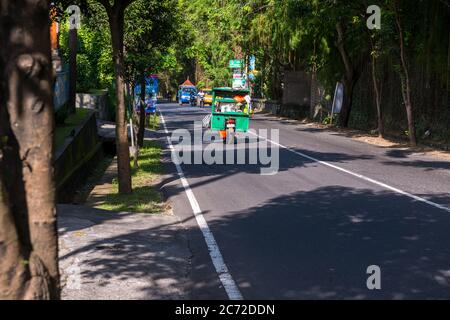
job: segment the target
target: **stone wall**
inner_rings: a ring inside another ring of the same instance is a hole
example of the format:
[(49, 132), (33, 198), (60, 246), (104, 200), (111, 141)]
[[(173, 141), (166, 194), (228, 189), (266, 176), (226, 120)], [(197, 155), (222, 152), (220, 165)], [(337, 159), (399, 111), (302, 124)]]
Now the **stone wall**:
[(304, 118), (309, 116), (311, 108), (311, 76), (305, 72), (301, 71), (284, 71), (284, 83), (282, 103), (263, 99), (252, 99), (253, 108), (258, 111), (262, 111), (277, 115), (293, 118)]
[(56, 151), (54, 162), (54, 171), (57, 193), (58, 202), (70, 202), (78, 186), (82, 184), (89, 172), (89, 168), (93, 166), (102, 156), (102, 144), (97, 132), (97, 128), (95, 112), (92, 112), (76, 130), (72, 137), (67, 138), (63, 146)]
[(76, 108), (85, 108), (94, 110), (97, 114), (97, 118), (103, 120), (109, 120), (108, 94), (106, 90), (105, 91), (101, 91), (97, 93), (77, 93), (76, 98)]
[(277, 101), (273, 101), (264, 99), (253, 99), (252, 102), (252, 108), (256, 111), (261, 111), (270, 113), (274, 114), (278, 114), (280, 110), (280, 105)]
[(285, 105), (290, 104), (294, 104), (302, 106), (310, 106), (311, 88), (311, 76), (303, 71), (284, 71), (284, 84), (282, 104)]

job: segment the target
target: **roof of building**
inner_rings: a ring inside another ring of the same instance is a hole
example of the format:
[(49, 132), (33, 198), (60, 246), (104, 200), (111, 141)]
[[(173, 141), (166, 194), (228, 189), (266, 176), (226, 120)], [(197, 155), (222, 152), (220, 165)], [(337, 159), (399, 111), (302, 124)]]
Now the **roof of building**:
[(188, 79), (180, 86), (190, 86), (194, 87), (195, 85)]

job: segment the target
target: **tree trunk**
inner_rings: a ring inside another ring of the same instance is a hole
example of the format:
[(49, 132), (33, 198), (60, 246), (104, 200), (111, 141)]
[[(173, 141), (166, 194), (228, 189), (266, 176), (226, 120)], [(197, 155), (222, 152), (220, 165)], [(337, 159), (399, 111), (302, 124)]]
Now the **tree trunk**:
[(400, 76), (402, 84), (402, 95), (406, 110), (407, 115), (408, 129), (408, 133), (409, 141), (411, 146), (416, 146), (417, 142), (415, 128), (415, 124), (411, 98), (411, 88), (408, 68), (407, 63), (407, 59), (405, 51), (404, 38), (403, 30), (400, 15), (398, 8), (399, 2), (398, 0), (394, 1), (394, 10), (397, 29), (399, 37), (400, 55), (401, 65), (402, 71)]
[(448, 105), (450, 104), (450, 33), (449, 31), (448, 37), (447, 62), (445, 75), (446, 77), (446, 94), (443, 101), (444, 101), (445, 104)]
[(124, 20), (124, 9), (122, 9), (118, 6), (114, 6), (108, 13), (110, 26), (113, 52), (113, 59), (115, 78), (117, 103), (116, 122), (116, 139), (118, 163), (118, 173), (119, 193), (128, 194), (132, 192), (130, 159), (126, 117), (125, 94), (124, 69), (123, 44)]
[(319, 105), (323, 106), (322, 105), (323, 101), (323, 97), (320, 92), (320, 88), (317, 76), (317, 70), (315, 66), (311, 72), (311, 86), (310, 97), (311, 95), (310, 102), (310, 107), (309, 118), (313, 120), (315, 120), (314, 119), (316, 115), (316, 107)]
[(313, 57), (314, 57), (312, 66), (311, 75), (311, 82), (310, 103), (310, 110), (309, 115), (310, 119), (314, 119), (315, 108), (316, 106), (320, 101), (316, 101), (317, 99), (317, 68), (316, 43), (316, 39), (314, 39), (313, 44)]
[(345, 68), (345, 73), (342, 82), (344, 86), (344, 96), (343, 103), (339, 117), (341, 126), (348, 127), (349, 120), (352, 106), (353, 91), (356, 83), (357, 79), (356, 73), (351, 60), (345, 47), (344, 30), (341, 22), (337, 22), (336, 27), (338, 38), (336, 44)]
[(141, 149), (144, 145), (145, 125), (146, 114), (145, 113), (145, 109), (146, 87), (146, 82), (144, 73), (140, 79), (140, 81), (141, 91), (140, 91), (139, 118), (139, 127), (137, 139), (138, 141), (138, 145)]
[(53, 73), (50, 48), (49, 19), (49, 2), (40, 0), (18, 0), (16, 1), (2, 1), (0, 8), (0, 89), (0, 299), (59, 299), (60, 295), (58, 260), (58, 247), (56, 223), (55, 192), (52, 163), (54, 122), (53, 105)]
[(378, 54), (376, 46), (373, 40), (370, 38), (372, 52), (371, 57), (372, 76), (372, 80), (374, 88), (375, 103), (377, 112), (377, 128), (379, 137), (384, 137), (384, 131), (383, 116), (381, 106), (381, 84), (377, 76), (377, 54)]

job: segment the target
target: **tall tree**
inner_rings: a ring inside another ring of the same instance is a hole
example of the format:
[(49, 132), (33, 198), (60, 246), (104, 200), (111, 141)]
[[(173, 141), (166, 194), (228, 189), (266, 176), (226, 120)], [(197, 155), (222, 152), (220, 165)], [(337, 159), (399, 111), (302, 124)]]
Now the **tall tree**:
[[(150, 72), (156, 74), (163, 60), (162, 57), (174, 41), (176, 36), (176, 30), (178, 19), (178, 14), (172, 10), (176, 5), (175, 1), (171, 0), (137, 0), (127, 9), (125, 23), (125, 30), (124, 45), (126, 53), (125, 58), (127, 80), (134, 84), (137, 80), (141, 86), (140, 100), (145, 101), (145, 79)], [(138, 144), (141, 148), (144, 143), (145, 121), (145, 106), (141, 102), (139, 116)]]
[(341, 125), (344, 127), (347, 127), (349, 122), (352, 105), (354, 88), (358, 77), (357, 73), (355, 69), (354, 64), (347, 50), (345, 43), (345, 30), (343, 25), (340, 20), (336, 25), (337, 37), (336, 46), (341, 56), (345, 71), (342, 80), (344, 87), (344, 97), (341, 111), (339, 115)]
[(400, 8), (401, 2), (400, 0), (393, 0), (393, 12), (394, 10), (396, 28), (398, 33), (398, 37), (400, 52), (401, 69), (400, 73), (401, 85), (401, 89), (403, 100), (406, 110), (408, 126), (408, 133), (409, 141), (411, 146), (416, 146), (417, 144), (415, 123), (411, 95), (411, 82), (409, 72), (408, 57), (407, 57), (405, 40), (404, 29), (401, 16)]
[(52, 92), (53, 74), (50, 49), (49, 16), (49, 1), (37, 0), (0, 0), (0, 96), (0, 299), (58, 299), (60, 294), (58, 263), (58, 248), (55, 203), (55, 190), (52, 165), (54, 123)]
[(124, 18), (125, 10), (134, 0), (114, 0), (112, 6), (109, 0), (97, 0), (105, 9), (108, 16), (111, 34), (111, 40), (112, 46), (116, 96), (117, 103), (116, 118), (116, 138), (118, 165), (118, 173), (119, 193), (127, 194), (132, 192), (130, 159), (126, 115), (125, 92), (124, 67)]
[(380, 48), (380, 41), (375, 31), (373, 34), (369, 34), (370, 41), (371, 45), (371, 49), (372, 49), (370, 53), (371, 57), (371, 68), (372, 80), (374, 91), (374, 96), (375, 104), (377, 112), (377, 129), (379, 137), (384, 137), (384, 128), (382, 108), (381, 104), (382, 96), (382, 87), (379, 74), (378, 62), (380, 54), (381, 49)]
[[(116, 0), (112, 1), (106, 0), (74, 0), (73, 2), (82, 6), (85, 12), (89, 10), (89, 4), (94, 1), (103, 6), (108, 17), (108, 22), (111, 36), (112, 54), (112, 62), (114, 69), (114, 81), (116, 100), (117, 105), (116, 110), (116, 142), (118, 165), (118, 175), (119, 193), (126, 194), (132, 193), (131, 170), (126, 115), (125, 90), (124, 59), (124, 21), (125, 11), (128, 6), (136, 0)], [(72, 3), (72, 0), (58, 0), (57, 3), (65, 7)]]

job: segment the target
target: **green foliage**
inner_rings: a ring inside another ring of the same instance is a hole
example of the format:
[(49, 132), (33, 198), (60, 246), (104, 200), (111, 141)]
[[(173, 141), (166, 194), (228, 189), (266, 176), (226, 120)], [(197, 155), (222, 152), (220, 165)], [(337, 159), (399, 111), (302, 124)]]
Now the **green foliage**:
[(174, 42), (177, 36), (177, 25), (179, 17), (176, 11), (172, 10), (176, 5), (176, 0), (137, 0), (128, 7), (125, 14), (125, 24), (124, 37), (125, 57), (126, 77), (129, 82), (133, 83), (137, 81), (142, 77), (151, 73), (159, 73), (166, 64), (165, 56), (170, 52), (172, 43)]
[(326, 116), (323, 120), (322, 122), (324, 125), (328, 125), (334, 123), (332, 124), (336, 124), (338, 120), (337, 121), (337, 116), (335, 113), (332, 118), (331, 115)]
[(147, 128), (151, 130), (156, 130), (159, 128), (160, 120), (158, 115), (156, 114), (151, 114), (148, 116), (147, 123)]
[[(165, 54), (170, 48), (175, 38), (178, 15), (173, 10), (176, 5), (176, 0), (136, 0), (126, 9), (125, 16), (124, 40), (125, 54), (125, 67), (127, 80), (132, 83), (144, 73), (156, 73), (163, 68)], [(84, 2), (85, 11), (82, 20), (81, 28), (78, 32), (77, 77), (77, 91), (85, 92), (95, 88), (110, 88), (114, 79), (114, 72), (112, 62), (112, 54), (111, 39), (108, 18), (103, 7), (96, 0), (89, 0)], [(66, 15), (63, 20), (60, 36), (61, 50), (66, 61), (68, 61), (69, 27)]]
[[(179, 46), (191, 64), (185, 63), (184, 68), (194, 75), (192, 66), (197, 66), (196, 79), (201, 84), (226, 85), (230, 76), (226, 61), (242, 51), (243, 56), (256, 55), (258, 74), (255, 81), (255, 94), (270, 99), (280, 99), (282, 92), (282, 71), (287, 70), (297, 70), (316, 71), (320, 84), (325, 87), (327, 94), (333, 93), (336, 82), (341, 80), (345, 71), (343, 60), (337, 48), (336, 23), (343, 25), (343, 43), (358, 78), (350, 121), (351, 125), (364, 129), (372, 129), (377, 124), (371, 64), (375, 63), (375, 74), (380, 84), (382, 110), (387, 131), (406, 127), (406, 114), (402, 100), (400, 77), (404, 77), (400, 60), (399, 31), (395, 22), (394, 3), (398, 6), (405, 44), (405, 48), (412, 89), (413, 108), (416, 115), (416, 125), (419, 133), (432, 126), (433, 138), (446, 140), (450, 139), (449, 118), (450, 80), (449, 49), (450, 9), (445, 2), (437, 0), (408, 1), (404, 0), (344, 0), (340, 1), (326, 0), (259, 0), (239, 1), (179, 0), (187, 24), (180, 26), (185, 39)], [(370, 30), (366, 27), (367, 7), (373, 4), (380, 6), (382, 14), (382, 30)], [(176, 59), (181, 64), (183, 59)]]
[[(83, 17), (81, 27), (78, 31), (77, 62), (77, 92), (86, 92), (91, 89), (102, 88), (106, 88), (111, 85), (113, 78), (112, 53), (109, 27), (106, 14), (100, 5), (93, 1), (88, 1), (90, 15)], [(69, 55), (69, 25), (67, 17), (65, 17), (61, 26), (60, 37), (60, 45), (65, 61), (68, 61)]]
[(206, 87), (230, 85), (231, 72), (228, 68), (228, 64), (229, 60), (243, 53), (242, 45), (243, 35), (241, 28), (241, 21), (240, 17), (247, 8), (236, 1), (192, 0), (194, 1), (180, 0), (178, 7), (183, 16), (184, 23), (180, 25), (180, 39), (178, 39), (179, 44), (177, 49), (180, 53), (191, 61), (191, 67), (187, 68), (184, 77), (195, 74), (197, 82), (201, 81)]
[[(283, 72), (287, 70), (315, 71), (320, 84), (326, 89), (326, 94), (333, 94), (336, 81), (341, 81), (347, 71), (338, 44), (343, 44), (357, 79), (350, 122), (353, 127), (372, 129), (377, 123), (371, 65), (375, 65), (375, 78), (379, 81), (382, 94), (382, 106), (386, 129), (405, 131), (406, 117), (402, 100), (400, 79), (405, 77), (400, 60), (399, 32), (396, 22), (394, 3), (398, 6), (412, 91), (413, 108), (419, 133), (433, 126), (433, 137), (446, 140), (450, 137), (449, 121), (450, 117), (449, 100), (450, 81), (449, 50), (450, 9), (445, 1), (435, 0), (339, 0), (223, 0), (137, 0), (127, 9), (124, 41), (127, 80), (132, 83), (146, 72), (159, 73), (162, 87), (173, 95), (180, 83), (189, 77), (203, 87), (230, 85), (231, 75), (227, 60), (255, 55), (257, 74), (254, 83), (254, 94), (272, 100), (280, 100), (282, 96)], [(106, 15), (95, 0), (84, 0), (89, 12), (82, 24), (84, 29), (80, 31), (79, 88), (110, 87), (113, 79), (109, 31)], [(380, 6), (382, 13), (382, 30), (370, 30), (366, 27), (367, 7), (373, 4)], [(337, 23), (343, 27), (342, 42), (338, 43)]]

